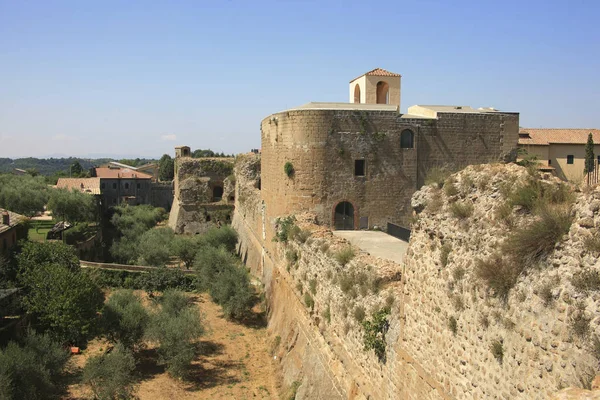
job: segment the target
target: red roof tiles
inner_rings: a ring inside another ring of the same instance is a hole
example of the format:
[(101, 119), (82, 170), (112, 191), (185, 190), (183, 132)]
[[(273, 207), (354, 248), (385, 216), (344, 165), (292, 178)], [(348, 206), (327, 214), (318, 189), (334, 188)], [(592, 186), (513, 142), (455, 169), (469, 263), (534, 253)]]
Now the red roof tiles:
[(355, 78), (349, 82), (352, 82), (361, 77), (366, 75), (371, 76), (375, 76), (396, 77), (401, 77), (401, 75), (396, 73), (391, 72), (380, 68), (376, 68), (372, 70)]
[(587, 143), (589, 133), (591, 133), (595, 144), (600, 144), (600, 129), (550, 129), (548, 128), (542, 129), (520, 128), (519, 133), (519, 144), (524, 145), (538, 145), (561, 144), (583, 144)]
[(126, 168), (120, 168), (96, 167), (95, 169), (97, 177), (107, 179), (151, 179), (152, 176), (138, 171)]

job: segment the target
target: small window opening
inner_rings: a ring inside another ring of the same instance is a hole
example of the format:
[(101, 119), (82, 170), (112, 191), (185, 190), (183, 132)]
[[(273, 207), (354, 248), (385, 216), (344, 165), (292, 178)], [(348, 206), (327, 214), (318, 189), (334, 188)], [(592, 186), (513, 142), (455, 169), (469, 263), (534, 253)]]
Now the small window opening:
[(567, 155), (567, 164), (574, 164), (574, 155)]
[(414, 133), (410, 130), (407, 129), (401, 132), (401, 148), (404, 148), (409, 149), (414, 147)]
[(217, 202), (221, 200), (223, 195), (223, 188), (220, 186), (215, 186), (213, 189), (213, 201), (216, 202)]
[(137, 183), (137, 189), (141, 189), (141, 184), (139, 183)]
[(388, 83), (381, 81), (379, 81), (376, 86), (376, 103), (379, 104), (389, 104), (389, 87)]
[(124, 186), (125, 186), (125, 189), (129, 189), (130, 185), (130, 184), (126, 182)]
[(366, 163), (364, 159), (360, 160), (355, 160), (355, 164), (354, 173), (355, 176), (365, 176), (366, 168)]
[(550, 166), (552, 162), (552, 160), (550, 159), (548, 159), (548, 165)]
[(105, 183), (102, 183), (101, 185), (101, 189), (104, 190), (105, 188)]
[(355, 85), (354, 96), (354, 103), (360, 103), (361, 101), (360, 96), (361, 98), (360, 88), (359, 84), (357, 84)]
[(113, 183), (112, 187), (113, 185), (113, 189), (117, 189), (117, 183)]

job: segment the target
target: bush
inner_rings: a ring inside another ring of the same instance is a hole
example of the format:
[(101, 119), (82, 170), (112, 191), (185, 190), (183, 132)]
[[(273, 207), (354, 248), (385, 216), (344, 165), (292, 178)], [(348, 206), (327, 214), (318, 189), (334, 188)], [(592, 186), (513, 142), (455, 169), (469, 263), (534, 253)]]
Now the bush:
[(276, 234), (273, 240), (279, 242), (286, 243), (293, 238), (299, 229), (295, 224), (296, 220), (295, 217), (293, 215), (286, 217), (276, 219)]
[(230, 225), (225, 225), (219, 228), (215, 227), (210, 228), (204, 235), (200, 236), (201, 240), (206, 244), (213, 247), (223, 247), (229, 252), (234, 253), (236, 249), (238, 240), (238, 234)]
[(195, 346), (194, 341), (204, 332), (201, 323), (201, 317), (196, 307), (190, 307), (183, 293), (171, 290), (167, 290), (161, 298), (160, 310), (152, 316), (147, 332), (149, 339), (159, 342), (159, 362), (166, 365), (168, 373), (175, 377), (186, 377), (192, 362), (195, 357)]
[(473, 214), (474, 208), (473, 204), (469, 202), (455, 202), (450, 205), (450, 210), (452, 214), (455, 218), (462, 219), (468, 218)]
[(545, 283), (541, 285), (538, 289), (538, 294), (544, 305), (544, 306), (548, 307), (553, 301), (554, 297), (552, 293), (554, 286), (552, 282), (545, 282)]
[(216, 278), (209, 290), (210, 295), (216, 303), (222, 306), (225, 317), (229, 319), (241, 319), (248, 315), (252, 307), (254, 293), (248, 273), (244, 267), (233, 264), (225, 268)]
[(19, 269), (19, 274), (21, 279), (30, 272), (38, 268), (46, 265), (57, 264), (61, 265), (72, 271), (78, 271), (81, 267), (74, 247), (58, 242), (26, 242), (17, 257), (17, 262)]
[(385, 309), (381, 309), (373, 314), (371, 320), (363, 321), (362, 326), (364, 330), (364, 350), (366, 351), (373, 350), (380, 361), (385, 361), (386, 343), (385, 336), (389, 327), (388, 317), (389, 311)]
[(315, 279), (311, 279), (309, 282), (309, 289), (312, 294), (315, 295), (317, 291), (317, 280)]
[(458, 326), (456, 318), (454, 316), (450, 316), (449, 318), (448, 325), (449, 328), (453, 334), (454, 335), (458, 334), (457, 333)]
[(454, 180), (449, 179), (448, 178), (444, 184), (444, 192), (446, 196), (450, 197), (454, 196), (458, 194), (458, 189), (455, 184)]
[(495, 359), (501, 364), (502, 364), (504, 355), (503, 344), (499, 340), (495, 340), (491, 343), (490, 348), (490, 350)]
[(292, 163), (288, 161), (288, 162), (285, 163), (284, 167), (284, 171), (286, 175), (290, 178), (291, 178), (295, 171)]
[(360, 306), (357, 306), (354, 310), (353, 316), (358, 323), (362, 323), (365, 317), (365, 311), (364, 307)]
[(495, 213), (496, 218), (502, 221), (506, 226), (510, 228), (514, 227), (515, 222), (513, 216), (513, 207), (510, 202), (504, 202), (498, 206)]
[(335, 260), (343, 266), (347, 265), (354, 257), (355, 253), (352, 247), (348, 246), (336, 252), (334, 256)]
[(131, 398), (133, 389), (132, 384), (134, 378), (135, 364), (135, 360), (131, 351), (118, 343), (111, 352), (90, 358), (86, 363), (83, 372), (83, 383), (90, 386), (95, 398), (102, 400), (124, 399)]
[(530, 212), (534, 209), (538, 200), (541, 196), (541, 187), (539, 181), (534, 179), (530, 179), (524, 185), (518, 186), (509, 194), (508, 201), (511, 206), (515, 206), (517, 205), (522, 207), (526, 210)]
[(47, 398), (56, 393), (60, 388), (59, 382), (62, 371), (69, 358), (68, 352), (56, 342), (52, 341), (48, 335), (39, 335), (31, 332), (26, 336), (23, 348), (14, 342), (10, 342), (4, 349), (0, 350), (0, 398), (8, 400), (35, 399)]
[(440, 252), (440, 262), (442, 266), (442, 267), (446, 267), (448, 265), (449, 257), (450, 254), (452, 250), (452, 247), (450, 243), (446, 243), (441, 247)]
[(505, 301), (508, 299), (508, 295), (511, 289), (514, 287), (521, 272), (521, 268), (519, 268), (518, 264), (508, 262), (501, 257), (500, 253), (494, 253), (488, 260), (477, 260), (476, 265), (476, 276), (485, 282), (489, 288), (493, 290), (495, 295), (496, 296)]
[(515, 261), (523, 267), (530, 265), (540, 260), (554, 249), (555, 245), (564, 235), (568, 233), (573, 219), (569, 208), (563, 207), (554, 207), (551, 209), (547, 207), (540, 207), (538, 213), (538, 218), (529, 225), (515, 230), (508, 239), (504, 248), (508, 253), (513, 255)]
[(300, 243), (305, 243), (311, 235), (311, 232), (307, 230), (305, 230), (299, 229), (295, 236), (296, 241)]
[(577, 289), (582, 292), (592, 291), (596, 291), (600, 290), (600, 271), (591, 268), (587, 268), (580, 271), (575, 272), (571, 280), (572, 285)]
[(113, 293), (106, 303), (102, 314), (103, 326), (109, 340), (113, 342), (119, 342), (128, 349), (132, 349), (140, 343), (142, 339), (149, 320), (148, 312), (142, 304), (141, 299), (130, 290), (120, 290)]
[(451, 172), (448, 168), (444, 167), (433, 167), (428, 170), (425, 177), (425, 185), (431, 185), (433, 184), (439, 188), (442, 188), (446, 179), (450, 176)]
[(314, 307), (314, 300), (311, 295), (307, 292), (305, 293), (304, 294), (304, 300), (305, 304), (308, 308), (312, 310)]
[(169, 262), (172, 251), (172, 243), (175, 237), (173, 230), (167, 227), (162, 228), (152, 229), (146, 231), (139, 239), (137, 252), (138, 251), (139, 257), (137, 262), (142, 265), (148, 265), (158, 267), (164, 266)]
[(576, 309), (571, 315), (569, 321), (570, 328), (573, 334), (581, 339), (587, 338), (590, 332), (590, 326), (591, 318), (585, 315), (585, 304), (582, 302), (578, 302), (576, 305)]
[(192, 267), (195, 256), (205, 243), (202, 239), (202, 235), (186, 236), (176, 235), (170, 244), (171, 253), (179, 258), (186, 268), (190, 269)]
[(196, 270), (198, 278), (198, 282), (201, 290), (209, 290), (212, 284), (220, 273), (231, 266), (238, 264), (238, 259), (233, 254), (229, 252), (223, 247), (217, 248), (210, 246), (206, 246), (199, 251), (194, 260), (194, 269)]
[(141, 276), (140, 279), (143, 289), (151, 296), (158, 292), (163, 292), (169, 289), (177, 289), (185, 291), (192, 291), (196, 289), (196, 281), (193, 276), (184, 274), (182, 271), (176, 268), (158, 267)]

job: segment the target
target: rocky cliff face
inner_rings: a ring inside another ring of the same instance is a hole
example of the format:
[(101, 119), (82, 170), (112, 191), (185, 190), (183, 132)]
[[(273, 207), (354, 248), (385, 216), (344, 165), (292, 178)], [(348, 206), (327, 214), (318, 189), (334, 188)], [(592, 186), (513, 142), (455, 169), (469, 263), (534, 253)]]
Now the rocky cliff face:
[(437, 185), (426, 186), (413, 196), (412, 204), (417, 214), (406, 259), (405, 312), (405, 346), (449, 392), (458, 398), (547, 398), (565, 387), (589, 387), (598, 367), (600, 322), (600, 264), (598, 260), (598, 229), (600, 225), (600, 188), (579, 192), (548, 175), (539, 177), (516, 165), (470, 166), (447, 179), (441, 188)]
[[(269, 327), (274, 339), (274, 354), (280, 362), (284, 384), (296, 389), (297, 398), (503, 399), (592, 398), (599, 393), (587, 391), (597, 370), (600, 351), (600, 262), (600, 188), (578, 191), (553, 177), (530, 174), (527, 169), (514, 165), (473, 166), (416, 192), (411, 201), (415, 212), (411, 241), (403, 265), (377, 259), (354, 248), (356, 255), (345, 264), (336, 256), (350, 245), (332, 234), (327, 228), (316, 225), (312, 214), (296, 215), (292, 224), (296, 232), (289, 241), (274, 241), (271, 232), (281, 232), (287, 216), (271, 221), (266, 219), (258, 177), (260, 158), (247, 155), (236, 164), (236, 207), (233, 224), (240, 234), (240, 251), (247, 264), (264, 283), (269, 306)], [(369, 340), (363, 321), (374, 321), (378, 311), (388, 308), (386, 328)]]

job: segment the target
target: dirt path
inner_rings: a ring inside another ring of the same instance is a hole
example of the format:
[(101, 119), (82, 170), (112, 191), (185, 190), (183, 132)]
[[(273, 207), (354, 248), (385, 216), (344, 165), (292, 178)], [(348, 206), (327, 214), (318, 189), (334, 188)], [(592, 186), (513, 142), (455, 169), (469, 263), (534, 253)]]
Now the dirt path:
[[(279, 398), (279, 389), (277, 384), (275, 364), (270, 351), (270, 342), (265, 327), (249, 326), (229, 321), (223, 318), (220, 307), (213, 303), (208, 295), (203, 294), (196, 297), (196, 303), (202, 312), (206, 334), (201, 337), (202, 353), (194, 362), (191, 379), (187, 381), (175, 380), (165, 373), (163, 366), (156, 366), (155, 350), (151, 347), (140, 352), (139, 368), (142, 375), (135, 393), (140, 400), (184, 399), (274, 399)], [(91, 342), (85, 354), (74, 360), (77, 366), (83, 366), (86, 358), (101, 351), (106, 348), (106, 343), (99, 340)], [(70, 399), (90, 398), (86, 388), (78, 384), (70, 386)]]

